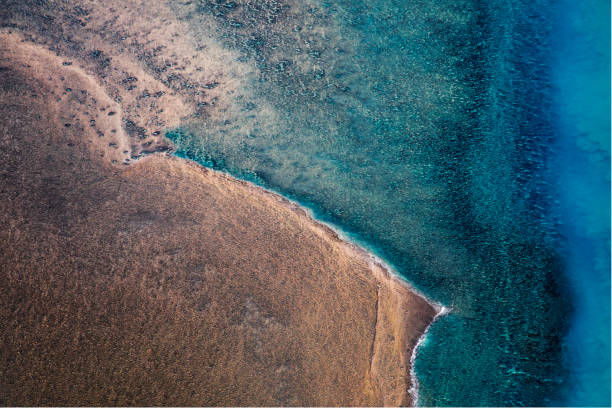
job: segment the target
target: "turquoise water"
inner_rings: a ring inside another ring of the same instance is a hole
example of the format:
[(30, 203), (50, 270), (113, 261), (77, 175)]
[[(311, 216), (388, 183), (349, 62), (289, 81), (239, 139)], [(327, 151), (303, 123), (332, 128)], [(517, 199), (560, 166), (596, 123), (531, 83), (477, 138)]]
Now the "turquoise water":
[[(605, 178), (600, 177), (610, 155), (583, 158), (589, 163), (599, 163), (583, 174), (562, 164), (576, 158), (571, 127), (560, 120), (562, 108), (579, 117), (582, 113), (561, 102), (583, 84), (560, 87), (572, 73), (559, 70), (562, 41), (558, 41), (563, 8), (548, 1), (359, 1), (198, 1), (195, 10), (184, 16), (203, 45), (219, 45), (227, 51), (228, 64), (243, 74), (220, 79), (220, 88), (238, 83), (201, 115), (166, 134), (177, 145), (177, 154), (278, 191), (313, 209), (318, 218), (336, 224), (394, 266), (428, 296), (452, 308), (452, 313), (436, 322), (417, 360), (421, 405), (519, 405), (584, 404), (610, 402), (603, 393), (590, 397), (609, 375), (609, 362), (596, 361), (610, 318), (586, 322), (598, 305), (609, 304), (609, 280), (605, 281), (609, 250), (609, 200), (582, 201), (582, 213), (597, 208), (602, 215), (588, 220), (593, 227), (582, 228), (587, 219), (576, 215), (575, 194), (593, 176), (602, 183), (588, 193), (594, 197), (606, 195)], [(584, 334), (597, 332), (595, 346), (584, 340)], [(597, 260), (599, 269), (587, 273), (589, 259)], [(574, 255), (587, 253), (577, 243), (594, 250), (592, 258)], [(595, 246), (585, 244), (581, 234), (587, 234)], [(600, 116), (585, 121), (588, 125), (607, 118)], [(563, 174), (571, 175), (575, 183), (568, 183)], [(596, 227), (607, 216), (604, 228)], [(595, 289), (589, 297), (582, 291)], [(181, 5), (174, 6), (180, 17)]]
[(610, 406), (610, 318), (610, 63), (610, 3), (602, 0), (586, 0), (579, 2), (562, 1), (559, 8), (553, 47), (555, 61), (553, 73), (558, 131), (553, 162), (554, 174), (557, 178), (562, 224), (559, 229), (566, 239), (564, 250), (567, 261), (567, 274), (571, 283), (575, 315), (564, 343), (566, 348), (564, 359), (569, 368), (570, 386), (560, 400), (573, 405)]

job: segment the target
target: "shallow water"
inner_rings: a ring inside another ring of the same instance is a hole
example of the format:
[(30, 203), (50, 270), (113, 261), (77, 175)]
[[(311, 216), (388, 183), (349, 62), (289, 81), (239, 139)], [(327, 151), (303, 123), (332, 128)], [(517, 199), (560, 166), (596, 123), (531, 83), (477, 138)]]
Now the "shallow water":
[[(292, 4), (277, 1), (199, 1), (195, 12), (183, 15), (202, 44), (222, 44), (234, 73), (221, 80), (235, 84), (227, 99), (166, 135), (177, 144), (178, 154), (278, 191), (313, 209), (318, 218), (338, 225), (392, 265), (424, 293), (454, 310), (434, 324), (417, 360), (421, 405), (536, 405), (588, 403), (585, 395), (568, 398), (568, 388), (600, 369), (586, 364), (578, 371), (571, 367), (584, 344), (575, 339), (594, 327), (582, 327), (583, 314), (594, 309), (581, 300), (574, 272), (583, 260), (567, 255), (577, 242), (566, 230), (574, 185), (559, 183), (557, 166), (568, 158), (558, 146), (562, 137), (571, 142), (571, 133), (563, 133), (558, 119), (558, 61), (551, 51), (559, 10), (547, 1), (480, 2), (470, 1), (307, 1)], [(597, 243), (610, 232), (605, 227), (591, 238)], [(609, 304), (609, 296), (601, 289), (594, 297)], [(173, 8), (180, 17), (183, 8), (178, 2)], [(602, 263), (609, 253), (594, 254)], [(595, 328), (607, 327), (602, 319)], [(593, 167), (593, 177), (602, 169)]]

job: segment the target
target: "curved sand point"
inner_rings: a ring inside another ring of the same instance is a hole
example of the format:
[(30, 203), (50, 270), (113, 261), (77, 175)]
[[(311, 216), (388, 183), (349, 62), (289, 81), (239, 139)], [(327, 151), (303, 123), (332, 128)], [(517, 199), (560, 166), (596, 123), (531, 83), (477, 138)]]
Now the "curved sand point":
[[(441, 309), (427, 301), (381, 262), (360, 247), (342, 240), (333, 229), (312, 219), (307, 211), (281, 196), (185, 160), (158, 153), (137, 160), (139, 151), (126, 127), (127, 112), (108, 92), (116, 85), (107, 76), (104, 83), (74, 56), (71, 62), (12, 33), (0, 35), (1, 86), (0, 107), (3, 112), (1, 172), (5, 187), (0, 193), (0, 254), (3, 321), (2, 345), (3, 376), (0, 382), (0, 400), (6, 404), (233, 405), (407, 405), (415, 402), (411, 363), (420, 338)], [(130, 112), (147, 124), (153, 112), (135, 108)], [(166, 103), (184, 103), (189, 112), (189, 97), (177, 94)], [(115, 114), (98, 115), (94, 126), (89, 125), (94, 107)], [(116, 167), (111, 160), (132, 165)], [(165, 118), (169, 125), (180, 115)]]

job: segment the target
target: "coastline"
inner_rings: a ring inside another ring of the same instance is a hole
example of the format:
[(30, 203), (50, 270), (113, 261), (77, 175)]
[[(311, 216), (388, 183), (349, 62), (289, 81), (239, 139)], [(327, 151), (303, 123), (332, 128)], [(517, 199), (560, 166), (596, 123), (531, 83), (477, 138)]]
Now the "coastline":
[[(430, 329), (438, 319), (452, 312), (452, 309), (430, 299), (424, 294), (419, 291), (403, 276), (381, 258), (366, 249), (359, 244), (354, 242), (338, 227), (330, 223), (317, 219), (313, 210), (272, 190), (249, 181), (235, 177), (229, 173), (207, 167), (191, 159), (180, 157), (178, 158), (205, 170), (215, 173), (219, 176), (248, 187), (258, 193), (268, 195), (279, 201), (315, 227), (325, 237), (340, 244), (349, 256), (356, 256), (367, 262), (373, 275), (380, 284), (396, 285), (419, 297), (435, 310), (435, 314), (416, 341), (407, 350), (405, 356), (409, 362), (408, 376), (410, 381), (410, 385), (407, 392), (411, 399), (410, 406), (418, 406), (419, 396), (419, 383), (415, 368), (415, 364), (419, 348), (424, 344)], [(168, 139), (169, 144), (173, 143)]]
[[(237, 379), (252, 378), (270, 399), (246, 398), (244, 383), (232, 392), (243, 400), (220, 399), (227, 405), (403, 405), (548, 405), (566, 401), (607, 401), (610, 361), (599, 357), (609, 346), (609, 325), (595, 300), (608, 297), (601, 277), (610, 277), (597, 260), (609, 258), (609, 233), (599, 227), (610, 207), (595, 205), (606, 189), (597, 177), (599, 165), (609, 164), (609, 146), (591, 138), (598, 107), (576, 116), (569, 103), (559, 107), (563, 121), (547, 120), (557, 103), (547, 89), (559, 85), (559, 102), (600, 100), (580, 75), (592, 60), (565, 47), (601, 43), (576, 31), (581, 7), (534, 8), (526, 2), (455, 7), (432, 1), (410, 6), (387, 0), (368, 12), (345, 2), (311, 12), (312, 3), (286, 2), (287, 8), (250, 9), (245, 2), (66, 1), (59, 8), (47, 2), (9, 0), (0, 22), (0, 57), (10, 55), (0, 67), (4, 135), (0, 156), (0, 275), (4, 277), (0, 290), (17, 289), (1, 301), (3, 310), (37, 310), (27, 299), (39, 299), (43, 312), (19, 316), (18, 325), (48, 314), (81, 316), (91, 302), (79, 303), (82, 293), (68, 289), (53, 300), (21, 293), (16, 275), (64, 286), (59, 269), (35, 260), (54, 259), (77, 288), (92, 282), (107, 287), (95, 274), (134, 279), (160, 299), (115, 295), (117, 286), (108, 286), (111, 297), (125, 303), (138, 298), (171, 321), (177, 304), (199, 317), (213, 318), (233, 309), (239, 337), (251, 352), (276, 342), (280, 347), (264, 361), (274, 361), (275, 369), (256, 367), (252, 352)], [(84, 405), (85, 399), (70, 402), (10, 399), (3, 392), (18, 383), (17, 353), (3, 346), (8, 382), (0, 378), (0, 400), (9, 405)], [(167, 344), (146, 364), (156, 364), (169, 349), (199, 361), (211, 374), (193, 371), (181, 385), (187, 391), (190, 378), (211, 378), (232, 368), (213, 370), (215, 344), (190, 354)], [(184, 292), (181, 288), (221, 282), (224, 275), (236, 290)], [(553, 42), (562, 45), (561, 60), (578, 60), (557, 66), (545, 51)], [(83, 322), (46, 350), (49, 356), (88, 323)], [(210, 336), (223, 335), (224, 351), (235, 340), (208, 320)], [(216, 404), (201, 396), (194, 400), (166, 399), (172, 405)], [(140, 366), (129, 358), (150, 346), (137, 338), (135, 353), (125, 353), (128, 368)], [(432, 324), (450, 310), (429, 300), (424, 292), (456, 309), (453, 316)], [(66, 367), (64, 360), (42, 355), (29, 359)], [(128, 401), (90, 400), (90, 405), (128, 405)], [(134, 273), (119, 272), (127, 263), (148, 265)], [(571, 14), (571, 21), (547, 19), (553, 12)], [(185, 138), (173, 139), (167, 129), (186, 129)], [(88, 317), (99, 328), (111, 314)], [(395, 271), (404, 271), (424, 293), (419, 292)], [(107, 264), (91, 255), (97, 251), (109, 251)], [(575, 191), (588, 192), (591, 200), (574, 201)], [(295, 358), (277, 359), (279, 349), (291, 350)], [(138, 377), (157, 385), (143, 365)], [(597, 23), (592, 17), (585, 33), (595, 34)], [(54, 320), (41, 333), (58, 334)], [(163, 405), (151, 398), (131, 405)], [(36, 350), (23, 340), (14, 350)], [(161, 390), (176, 382), (170, 377), (156, 387)], [(224, 390), (211, 388), (209, 395), (222, 398)], [(72, 296), (76, 306), (56, 307)], [(171, 330), (149, 334), (172, 339)], [(249, 179), (271, 195), (252, 190)], [(295, 369), (301, 357), (310, 371)], [(540, 86), (512, 87), (523, 80)], [(169, 280), (156, 282), (150, 270)], [(178, 296), (165, 304), (166, 291)], [(120, 196), (128, 190), (140, 201)], [(127, 247), (143, 259), (129, 258)], [(256, 272), (241, 275), (247, 264)], [(88, 295), (102, 306), (107, 300)]]
[[(59, 125), (65, 120), (62, 115), (72, 113), (70, 121), (83, 124), (76, 127), (93, 159), (102, 160), (106, 168), (123, 169), (118, 173), (129, 173), (133, 167), (148, 166), (150, 161), (160, 161), (177, 162), (181, 166), (191, 167), (230, 186), (239, 185), (251, 192), (251, 196), (273, 201), (294, 213), (301, 221), (302, 226), (340, 249), (345, 259), (358, 259), (365, 263), (378, 286), (376, 306), (376, 315), (368, 381), (373, 393), (382, 396), (383, 405), (398, 405), (413, 404), (417, 403), (418, 381), (414, 372), (414, 361), (428, 329), (438, 317), (447, 312), (445, 307), (428, 299), (381, 259), (356, 243), (351, 242), (337, 227), (316, 219), (311, 210), (275, 192), (249, 182), (203, 166), (195, 161), (171, 156), (166, 152), (152, 151), (142, 155), (142, 144), (134, 144), (128, 129), (124, 128), (127, 117), (122, 121), (123, 114), (122, 105), (113, 101), (94, 75), (87, 73), (87, 69), (80, 67), (77, 60), (67, 65), (65, 59), (29, 42), (16, 34), (2, 34), (2, 46), (9, 46), (3, 52), (11, 63), (17, 63), (16, 70), (35, 75), (43, 83), (49, 74), (64, 73), (69, 80), (88, 90), (93, 99), (77, 103), (70, 96), (72, 90), (62, 82), (52, 82), (45, 84), (51, 88), (50, 94), (59, 96), (57, 100), (59, 108), (53, 111), (54, 106), (49, 106), (54, 120)], [(95, 134), (93, 127), (89, 128), (83, 125), (97, 119), (98, 130), (112, 131), (115, 140), (109, 144), (107, 140)], [(115, 109), (117, 114), (109, 118), (92, 111), (99, 103), (103, 111)], [(409, 331), (414, 328), (415, 319), (421, 323), (416, 336)], [(140, 112), (140, 117), (145, 123), (157, 117), (147, 119), (147, 112)], [(172, 125), (179, 118), (175, 115), (167, 119), (167, 124)], [(124, 149), (119, 157), (113, 144)], [(163, 147), (167, 146), (163, 138), (155, 144)], [(390, 372), (389, 366), (404, 372)], [(391, 333), (387, 336), (379, 336), (381, 332)]]
[(411, 376), (413, 385), (408, 392), (412, 396), (413, 400), (413, 406), (419, 406), (419, 383), (415, 368), (416, 360), (418, 353), (419, 349), (425, 342), (430, 329), (437, 320), (442, 317), (452, 312), (452, 309), (442, 306), (429, 325), (423, 333), (416, 344), (413, 348), (410, 360), (411, 366)]

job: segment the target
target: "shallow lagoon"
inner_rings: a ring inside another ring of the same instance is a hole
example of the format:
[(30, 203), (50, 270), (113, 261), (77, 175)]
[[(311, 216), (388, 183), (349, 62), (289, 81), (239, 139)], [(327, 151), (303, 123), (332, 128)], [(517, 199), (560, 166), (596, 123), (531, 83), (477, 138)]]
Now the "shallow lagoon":
[(424, 405), (514, 405), (585, 404), (587, 400), (567, 399), (568, 390), (577, 380), (568, 355), (578, 348), (570, 333), (579, 333), (582, 308), (571, 272), (573, 260), (565, 256), (572, 241), (563, 228), (566, 210), (557, 178), (559, 125), (556, 116), (554, 67), (557, 62), (551, 52), (558, 14), (549, 2), (455, 2), (417, 1), (413, 2), (377, 1), (302, 2), (291, 7), (279, 1), (233, 2), (201, 0), (196, 14), (187, 17), (203, 43), (217, 41), (229, 50), (236, 66), (247, 66), (229, 105), (167, 133), (177, 146), (179, 154), (278, 191), (313, 209), (319, 219), (334, 223), (389, 262), (421, 291), (454, 310), (432, 327), (426, 345), (420, 350), (416, 368), (420, 383), (420, 403)]

